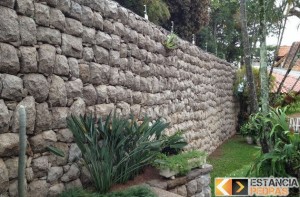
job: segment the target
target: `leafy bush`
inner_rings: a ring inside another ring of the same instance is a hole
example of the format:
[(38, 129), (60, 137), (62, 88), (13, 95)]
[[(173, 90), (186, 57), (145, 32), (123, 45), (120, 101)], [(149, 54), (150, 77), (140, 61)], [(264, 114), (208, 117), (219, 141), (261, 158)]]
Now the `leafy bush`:
[[(248, 97), (249, 93), (246, 76), (246, 68), (244, 65), (244, 67), (238, 70), (236, 75), (236, 79), (234, 83), (234, 91), (237, 96), (240, 92), (241, 93), (246, 97)], [(254, 80), (254, 84), (256, 88), (256, 90), (259, 90), (261, 86), (260, 83), (261, 83), (260, 80), (259, 69), (255, 68), (252, 68), (253, 76)], [(275, 78), (273, 75), (270, 80), (269, 90), (270, 89), (271, 91), (275, 84)], [(260, 96), (260, 92), (257, 92), (257, 97), (259, 100)]]
[(260, 155), (257, 159), (254, 165), (252, 166), (251, 171), (253, 173), (257, 176), (267, 176), (284, 177), (291, 176), (298, 177), (298, 172), (300, 168), (300, 138), (299, 133), (295, 133), (289, 129), (289, 125), (287, 121), (287, 116), (284, 109), (276, 108), (278, 109), (272, 109), (269, 115), (269, 120), (271, 124), (271, 129), (269, 133), (268, 143), (269, 145), (269, 152)]
[(158, 160), (157, 158), (154, 162), (154, 166), (162, 170), (167, 169), (171, 169), (169, 170), (177, 172), (181, 175), (185, 174), (191, 170), (191, 169), (199, 166), (205, 163), (206, 163), (206, 153), (195, 150), (187, 152), (181, 153), (177, 155), (171, 156), (167, 156), (163, 154), (159, 155)]
[(66, 191), (61, 194), (60, 193), (60, 197), (156, 197), (156, 196), (150, 189), (150, 188), (143, 186), (136, 186), (127, 189), (123, 191), (115, 192), (104, 194), (94, 193), (78, 188), (74, 188)]
[(281, 94), (283, 95), (278, 96), (274, 102), (274, 106), (277, 107), (286, 107), (286, 114), (290, 114), (299, 113), (300, 111), (300, 92), (288, 92), (290, 93)]
[(178, 154), (187, 144), (187, 143), (183, 136), (181, 131), (177, 131), (176, 133), (170, 136), (164, 135), (163, 134), (162, 138), (164, 142), (162, 147), (162, 151), (161, 152), (166, 155), (171, 155)]
[(258, 112), (258, 113), (250, 115), (248, 121), (241, 126), (240, 131), (243, 136), (249, 136), (253, 138), (255, 140), (260, 140), (264, 138), (264, 131), (266, 130), (270, 130), (271, 127), (270, 122), (269, 116), (265, 116), (262, 112)]
[(160, 120), (158, 120), (149, 127), (149, 120), (147, 117), (140, 125), (134, 118), (124, 119), (120, 118), (115, 115), (109, 115), (104, 122), (100, 117), (97, 121), (91, 116), (78, 117), (72, 116), (67, 119), (68, 126), (74, 136), (74, 139), (81, 151), (87, 168), (91, 175), (93, 182), (98, 192), (104, 193), (108, 191), (112, 184), (117, 183), (123, 183), (132, 178), (139, 173), (142, 167), (154, 159), (161, 150), (163, 142), (161, 137), (164, 130), (168, 125)]

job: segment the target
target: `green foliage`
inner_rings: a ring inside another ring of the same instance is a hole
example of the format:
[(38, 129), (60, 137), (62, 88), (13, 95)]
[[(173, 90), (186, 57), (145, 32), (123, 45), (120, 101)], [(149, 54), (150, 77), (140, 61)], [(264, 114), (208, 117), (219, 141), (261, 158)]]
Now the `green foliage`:
[(159, 155), (158, 160), (157, 158), (154, 162), (154, 166), (158, 168), (159, 169), (169, 169), (172, 171), (179, 172), (180, 175), (186, 174), (188, 172), (193, 168), (198, 167), (203, 164), (206, 163), (206, 153), (194, 150), (193, 151), (185, 152), (172, 156), (167, 156), (163, 154)]
[(149, 187), (143, 186), (136, 186), (127, 189), (123, 191), (115, 192), (113, 192), (105, 194), (94, 193), (78, 188), (74, 188), (63, 192), (59, 197), (156, 197), (156, 195), (151, 191)]
[(178, 38), (176, 34), (172, 33), (168, 35), (167, 38), (163, 44), (166, 49), (172, 50), (177, 48), (178, 46)]
[(290, 114), (299, 113), (300, 111), (300, 97), (299, 92), (288, 92), (290, 93), (285, 93), (278, 96), (274, 102), (274, 106), (277, 107), (286, 107), (286, 114)]
[[(248, 169), (246, 165), (252, 164), (256, 157), (257, 153), (259, 150), (257, 146), (250, 145), (246, 143), (244, 139), (240, 135), (236, 135), (229, 139), (225, 142), (213, 153), (208, 157), (208, 162), (213, 166), (213, 170), (211, 173), (211, 180), (213, 180), (217, 177), (231, 177), (234, 173), (235, 177), (245, 177), (250, 167), (250, 165)], [(214, 181), (211, 181), (210, 187), (212, 188), (212, 191), (214, 191)]]
[(170, 14), (169, 9), (165, 1), (163, 0), (145, 0), (148, 7), (148, 11), (149, 19), (150, 21), (156, 24), (159, 24), (166, 21), (170, 18), (171, 15)]
[(269, 115), (269, 120), (271, 124), (271, 130), (269, 133), (269, 140), (270, 150), (268, 153), (262, 154), (259, 156), (252, 167), (251, 172), (258, 176), (270, 176), (281, 177), (294, 176), (299, 178), (297, 172), (300, 167), (300, 138), (299, 133), (295, 133), (289, 129), (289, 125), (287, 121), (287, 116), (284, 109), (276, 108), (278, 109), (272, 109)]
[(169, 8), (171, 14), (171, 18), (166, 22), (162, 24), (166, 29), (170, 29), (171, 25), (171, 21), (174, 21), (174, 31), (177, 32), (180, 37), (185, 39), (187, 40), (191, 40), (192, 36), (192, 34), (197, 34), (201, 29), (203, 27), (208, 24), (209, 18), (209, 10), (210, 0), (188, 0), (190, 1), (184, 0), (166, 0), (166, 2)]
[(47, 146), (47, 150), (52, 153), (56, 155), (56, 156), (63, 157), (65, 156), (64, 152), (60, 149), (56, 147), (52, 146)]
[(269, 117), (264, 116), (262, 112), (258, 112), (258, 113), (250, 115), (248, 121), (241, 126), (240, 131), (243, 136), (250, 136), (255, 140), (259, 140), (263, 138), (264, 136), (264, 130), (268, 130), (266, 129), (270, 128), (270, 121)]
[(161, 138), (164, 130), (168, 125), (160, 120), (155, 121), (150, 127), (149, 125), (150, 121), (147, 117), (140, 125), (133, 117), (126, 119), (120, 118), (115, 115), (110, 115), (103, 121), (100, 117), (97, 121), (91, 116), (78, 117), (72, 116), (67, 119), (68, 126), (74, 135), (74, 139), (82, 153), (85, 164), (91, 175), (94, 184), (97, 190), (102, 193), (108, 191), (112, 184), (117, 183), (123, 183), (137, 175), (143, 166), (150, 163), (157, 155), (161, 150), (163, 142)]
[(144, 9), (145, 11), (144, 5), (147, 5), (147, 11), (149, 18), (150, 21), (156, 24), (159, 24), (166, 21), (170, 18), (170, 13), (169, 8), (165, 1), (163, 0), (115, 0), (121, 5), (131, 10), (139, 15), (143, 17), (144, 15)]
[(287, 106), (286, 114), (290, 115), (291, 114), (300, 113), (300, 101), (292, 103), (291, 104)]
[(238, 61), (242, 55), (242, 48), (239, 46), (241, 42), (241, 34), (239, 18), (239, 2), (230, 0), (224, 0), (220, 1), (212, 1), (211, 8), (210, 20), (208, 25), (206, 26), (199, 32), (198, 37), (201, 48), (205, 49), (209, 52), (216, 54), (218, 57), (223, 58), (230, 62)]
[(166, 155), (177, 154), (187, 145), (187, 143), (183, 136), (181, 131), (177, 131), (177, 132), (170, 136), (164, 135), (163, 134), (162, 138), (164, 142), (162, 146), (162, 153)]
[[(249, 90), (247, 85), (246, 72), (246, 68), (244, 67), (240, 69), (239, 69), (236, 74), (236, 79), (234, 83), (234, 91), (237, 96), (238, 96), (242, 95), (243, 97), (248, 98), (249, 96)], [(260, 81), (259, 69), (255, 68), (252, 68), (254, 83), (256, 90), (258, 90), (260, 89), (261, 82)], [(275, 78), (273, 75), (270, 80), (269, 88), (270, 90), (274, 87), (275, 83)], [(258, 91), (257, 96), (259, 100), (260, 97), (260, 92)]]
[[(209, 24), (202, 29), (199, 33), (197, 37), (201, 48), (206, 49), (207, 47), (207, 51), (215, 54), (221, 58), (225, 58), (229, 62), (236, 62), (240, 61), (243, 56), (242, 48), (241, 43), (242, 43), (240, 19), (240, 1), (234, 0), (211, 0), (210, 11), (211, 9)], [(257, 0), (247, 0), (247, 22), (250, 45), (254, 50), (258, 41), (259, 19), (258, 9), (259, 5)], [(274, 0), (269, 0), (271, 1), (266, 1), (268, 9), (267, 10), (267, 31), (268, 35), (275, 35), (278, 33), (279, 27), (280, 22), (283, 17), (282, 6), (276, 6)], [(253, 56), (255, 51), (252, 51)]]

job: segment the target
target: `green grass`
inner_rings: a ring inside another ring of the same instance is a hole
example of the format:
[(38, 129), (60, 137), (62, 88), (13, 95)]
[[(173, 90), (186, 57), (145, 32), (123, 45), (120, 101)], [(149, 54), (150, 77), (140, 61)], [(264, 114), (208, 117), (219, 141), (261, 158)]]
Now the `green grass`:
[(74, 188), (66, 191), (59, 195), (61, 196), (58, 197), (157, 197), (157, 196), (149, 187), (145, 186), (136, 186), (132, 187), (122, 191), (113, 192), (105, 194), (94, 193), (87, 190), (82, 189), (78, 188)]
[(208, 157), (208, 162), (213, 166), (213, 170), (211, 173), (211, 185), (212, 196), (214, 196), (214, 179), (217, 177), (231, 177), (229, 176), (238, 177), (245, 177), (252, 163), (256, 157), (257, 152), (259, 151), (259, 147), (254, 145), (248, 145), (243, 137), (238, 134), (227, 141), (223, 144), (213, 153)]

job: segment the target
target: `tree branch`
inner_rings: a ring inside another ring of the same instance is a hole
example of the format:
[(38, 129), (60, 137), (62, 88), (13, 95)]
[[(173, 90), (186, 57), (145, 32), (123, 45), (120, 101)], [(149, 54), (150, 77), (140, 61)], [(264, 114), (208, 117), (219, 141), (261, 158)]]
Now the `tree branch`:
[(291, 14), (298, 17), (299, 19), (300, 17), (300, 7), (294, 7), (290, 10), (290, 14)]

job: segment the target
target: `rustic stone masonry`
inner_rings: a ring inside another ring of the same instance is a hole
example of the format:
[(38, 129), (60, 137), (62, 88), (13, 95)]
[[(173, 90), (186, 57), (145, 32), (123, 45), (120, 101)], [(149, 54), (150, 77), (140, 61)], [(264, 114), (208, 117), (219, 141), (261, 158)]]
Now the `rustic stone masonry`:
[[(210, 153), (235, 132), (236, 120), (235, 104), (232, 90), (235, 68), (226, 62), (206, 53), (184, 40), (180, 40), (178, 49), (167, 52), (161, 43), (166, 39), (167, 31), (147, 21), (112, 1), (107, 0), (0, 0), (0, 196), (17, 196), (18, 134), (19, 125), (18, 112), (20, 105), (25, 105), (27, 113), (27, 130), (28, 142), (26, 176), (29, 197), (55, 196), (65, 189), (88, 183), (87, 171), (80, 163), (73, 162), (81, 155), (79, 149), (73, 142), (73, 137), (66, 125), (66, 117), (71, 114), (91, 113), (104, 116), (114, 109), (119, 115), (127, 116), (131, 113), (141, 118), (147, 115), (153, 119), (161, 117), (172, 124), (166, 133), (171, 134), (180, 129), (184, 131), (184, 135), (189, 143), (186, 149), (199, 149)], [(53, 145), (65, 151), (65, 158), (59, 158), (46, 151), (47, 145)]]
[(186, 175), (187, 176), (177, 177), (172, 180), (152, 180), (147, 183), (148, 184), (153, 187), (161, 188), (161, 189), (186, 197), (210, 197), (212, 193), (211, 189), (209, 185), (211, 180), (210, 175), (210, 173), (213, 169), (211, 165), (207, 164), (205, 164), (202, 168), (198, 169), (198, 168), (193, 170)]

